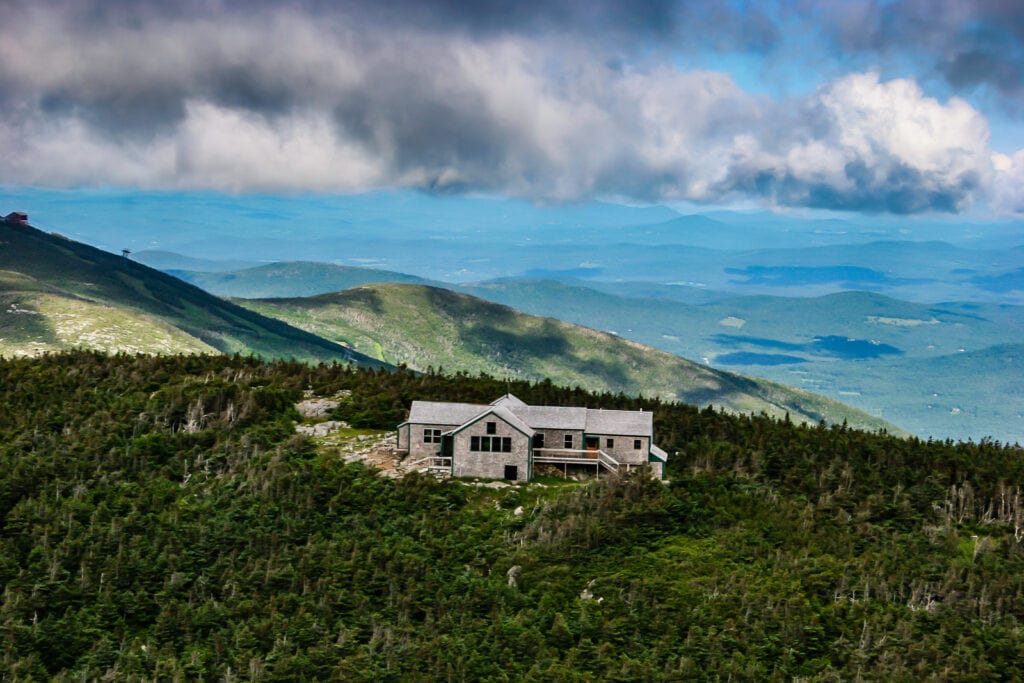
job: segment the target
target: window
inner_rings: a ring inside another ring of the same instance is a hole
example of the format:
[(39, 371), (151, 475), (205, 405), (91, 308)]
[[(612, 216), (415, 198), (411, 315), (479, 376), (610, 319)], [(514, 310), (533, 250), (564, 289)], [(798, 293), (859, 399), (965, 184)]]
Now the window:
[(423, 438), (423, 443), (441, 443), (441, 429), (424, 429)]
[(606, 448), (614, 448), (614, 439), (610, 438), (606, 438)]
[(544, 448), (544, 433), (535, 433), (533, 440), (533, 447), (536, 449), (540, 449)]
[(641, 450), (642, 446), (642, 440), (638, 439), (634, 439), (633, 446), (635, 450)]
[(570, 434), (566, 434), (564, 437), (564, 448), (569, 449), (573, 449), (573, 436)]
[(476, 452), (503, 452), (508, 453), (512, 452), (512, 437), (471, 436), (470, 450)]
[(488, 435), (492, 435), (496, 434), (496, 422), (486, 422), (486, 432)]

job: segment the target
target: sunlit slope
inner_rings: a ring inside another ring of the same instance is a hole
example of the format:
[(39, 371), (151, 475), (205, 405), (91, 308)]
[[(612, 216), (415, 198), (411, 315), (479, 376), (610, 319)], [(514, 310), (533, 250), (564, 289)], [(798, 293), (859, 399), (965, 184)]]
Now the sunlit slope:
[(145, 353), (216, 353), (215, 348), (154, 316), (127, 309), (95, 302), (50, 288), (28, 276), (8, 271), (0, 271), (0, 356), (30, 355), (80, 347), (110, 352)]
[[(79, 347), (110, 351), (165, 353), (226, 352), (315, 360), (344, 360), (352, 354), (347, 349), (275, 319), (267, 318), (132, 260), (29, 227), (14, 227), (0, 223), (0, 300), (4, 306), (0, 316), (0, 353), (11, 355)], [(355, 354), (354, 360), (380, 364)]]
[(252, 300), (241, 303), (265, 315), (274, 316), (323, 337), (352, 344), (358, 351), (395, 365), (403, 363), (416, 370), (443, 368), (447, 372), (489, 373), (501, 376), (534, 379), (549, 378), (557, 384), (577, 385), (590, 389), (660, 397), (702, 405), (712, 404), (736, 411), (763, 412), (780, 417), (788, 413), (796, 420), (843, 422), (871, 429), (885, 428), (896, 432), (888, 423), (838, 402), (811, 393), (726, 372), (717, 371), (618, 336), (548, 318), (525, 314), (508, 307), (439, 288), (402, 284), (375, 284), (308, 298)]

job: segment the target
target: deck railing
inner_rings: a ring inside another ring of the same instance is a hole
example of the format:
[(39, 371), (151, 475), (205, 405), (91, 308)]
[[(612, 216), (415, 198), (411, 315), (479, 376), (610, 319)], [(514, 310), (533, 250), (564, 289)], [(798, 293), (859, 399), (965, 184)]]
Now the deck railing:
[(599, 464), (609, 471), (618, 473), (620, 463), (602, 450), (580, 449), (536, 448), (534, 452), (534, 462), (542, 462), (568, 464), (576, 462)]
[(408, 469), (416, 469), (423, 466), (427, 469), (439, 469), (450, 470), (452, 463), (452, 458), (449, 456), (428, 456), (404, 465)]

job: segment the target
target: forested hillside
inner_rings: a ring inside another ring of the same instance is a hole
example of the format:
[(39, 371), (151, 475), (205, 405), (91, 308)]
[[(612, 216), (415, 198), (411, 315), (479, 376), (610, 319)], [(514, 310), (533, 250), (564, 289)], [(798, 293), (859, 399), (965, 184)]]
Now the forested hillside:
[[(898, 439), (889, 435), (700, 410), (687, 406), (485, 377), (421, 375), (221, 356), (154, 357), (73, 353), (0, 362), (0, 623), (3, 679), (430, 680), (930, 679), (984, 680), (1017, 678), (1024, 651), (1020, 632), (1024, 615), (1024, 455), (1018, 447)], [(653, 410), (657, 439), (671, 454), (668, 485), (636, 476), (582, 484), (559, 481), (497, 489), (412, 475), (392, 481), (294, 433), (295, 403), (307, 390), (325, 396), (351, 390), (333, 416), (357, 427), (393, 428), (413, 398), (487, 402), (508, 389), (530, 403)]]

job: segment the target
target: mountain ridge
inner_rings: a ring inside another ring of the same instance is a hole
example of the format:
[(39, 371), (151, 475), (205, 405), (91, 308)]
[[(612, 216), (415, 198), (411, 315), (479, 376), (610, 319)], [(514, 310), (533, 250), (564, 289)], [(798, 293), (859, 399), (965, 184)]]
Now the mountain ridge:
[(344, 339), (360, 351), (392, 364), (402, 364), (416, 370), (443, 369), (529, 379), (544, 379), (594, 390), (639, 394), (701, 405), (710, 404), (737, 412), (764, 412), (780, 419), (788, 414), (801, 421), (838, 423), (847, 420), (851, 425), (902, 432), (883, 420), (806, 391), (703, 366), (618, 335), (545, 317), (527, 314), (510, 307), (434, 286), (396, 283), (377, 283), (313, 297), (239, 300), (241, 304), (330, 339)]
[[(29, 226), (15, 226), (0, 223), (0, 271), (6, 272), (0, 293), (7, 308), (2, 328), (6, 339), (34, 337), (33, 353), (89, 345), (89, 337), (75, 336), (80, 326), (92, 327), (88, 316), (102, 313), (99, 327), (114, 324), (105, 342), (91, 347), (109, 351), (152, 352), (173, 352), (175, 341), (185, 345), (178, 350), (189, 352), (251, 353), (271, 357), (290, 357), (317, 361), (350, 360), (378, 367), (381, 363), (278, 320), (267, 318), (148, 266), (70, 239)], [(159, 339), (136, 344), (135, 335), (148, 326), (163, 328)], [(88, 315), (82, 315), (81, 307), (89, 308)]]

